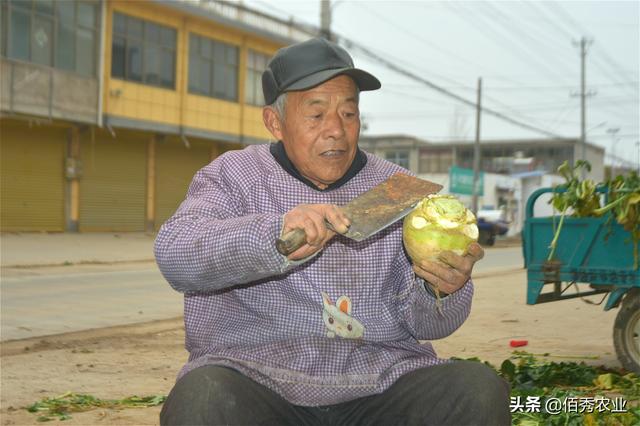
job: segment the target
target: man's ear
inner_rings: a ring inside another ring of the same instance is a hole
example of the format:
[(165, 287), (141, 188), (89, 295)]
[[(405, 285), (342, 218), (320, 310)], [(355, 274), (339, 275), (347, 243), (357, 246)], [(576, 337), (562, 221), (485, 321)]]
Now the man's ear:
[(275, 110), (269, 107), (264, 107), (262, 113), (263, 111), (263, 121), (265, 126), (274, 137), (277, 140), (283, 140), (283, 134), (282, 123), (278, 114)]

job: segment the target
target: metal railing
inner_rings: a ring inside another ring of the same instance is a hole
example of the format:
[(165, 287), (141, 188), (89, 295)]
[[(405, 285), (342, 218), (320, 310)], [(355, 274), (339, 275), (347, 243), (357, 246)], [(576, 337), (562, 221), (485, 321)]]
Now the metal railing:
[(204, 10), (258, 29), (269, 32), (278, 36), (291, 39), (295, 41), (302, 41), (307, 39), (312, 36), (317, 35), (317, 29), (301, 23), (288, 20), (281, 19), (247, 7), (239, 3), (233, 3), (225, 1), (215, 0), (179, 0), (179, 1), (193, 6), (202, 8)]
[(87, 77), (46, 66), (3, 57), (0, 60), (0, 109), (4, 115), (22, 114), (37, 117), (42, 117), (50, 120), (58, 118), (82, 122), (93, 123), (97, 122), (97, 106), (99, 85), (95, 77)]

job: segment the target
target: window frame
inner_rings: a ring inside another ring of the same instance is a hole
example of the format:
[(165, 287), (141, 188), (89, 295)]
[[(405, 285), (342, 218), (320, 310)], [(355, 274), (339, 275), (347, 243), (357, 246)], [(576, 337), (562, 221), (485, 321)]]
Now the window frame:
[[(410, 163), (411, 153), (409, 149), (393, 149), (385, 151), (385, 160), (389, 161), (395, 164), (408, 170), (410, 170)], [(406, 155), (406, 167), (404, 164), (400, 164), (399, 160), (400, 154)]]
[[(247, 51), (247, 60), (245, 80), (245, 93), (244, 102), (249, 105), (260, 107), (265, 106), (264, 95), (262, 89), (262, 75), (266, 69), (271, 55), (249, 48)], [(264, 59), (263, 68), (258, 68), (255, 64), (255, 60), (252, 66), (250, 59), (251, 55), (255, 55), (256, 58)], [(250, 97), (249, 95), (249, 80), (253, 79), (253, 91)]]
[(452, 148), (440, 147), (431, 147), (429, 148), (422, 148), (419, 150), (418, 173), (448, 173), (450, 168), (454, 164), (453, 160), (454, 156)]
[[(150, 86), (168, 90), (176, 90), (177, 47), (178, 31), (175, 27), (114, 10), (112, 15), (111, 30), (111, 64), (110, 77), (116, 79)], [(116, 39), (124, 40), (124, 57), (122, 67), (122, 75), (114, 75), (114, 48)], [(130, 67), (131, 61), (129, 52), (132, 45), (139, 46), (140, 68), (140, 79), (132, 77)], [(169, 53), (172, 60), (171, 82), (167, 81), (163, 78), (163, 59), (165, 53)], [(150, 51), (155, 51), (156, 74), (150, 74), (148, 64), (147, 55)], [(140, 35), (129, 34), (130, 23), (140, 23)], [(122, 34), (116, 29), (116, 21), (119, 16), (124, 20), (124, 28)], [(150, 28), (157, 27), (157, 40), (149, 40), (148, 35)], [(167, 43), (163, 43), (163, 36), (167, 32), (172, 34)], [(156, 76), (155, 82), (148, 78), (152, 75)]]
[[(66, 0), (51, 0), (51, 13), (44, 13), (37, 8), (38, 2), (33, 0), (23, 3), (29, 7), (17, 6), (15, 0), (7, 0), (2, 2), (1, 9), (3, 25), (1, 37), (0, 56), (12, 60), (26, 62), (39, 66), (43, 66), (91, 78), (97, 77), (99, 32), (101, 10), (99, 1), (89, 0), (73, 1), (74, 13), (74, 18), (72, 27), (74, 47), (73, 58), (73, 69), (60, 66), (58, 60), (59, 42), (59, 33), (61, 25), (61, 21), (58, 11), (58, 3), (66, 2)], [(51, 38), (48, 63), (44, 64), (35, 61), (32, 47), (33, 39), (33, 26), (37, 19), (45, 19), (51, 23)], [(29, 25), (29, 34), (25, 42), (28, 46), (26, 57), (22, 58), (14, 54), (12, 46), (12, 16), (15, 10), (28, 15)], [(91, 31), (93, 40), (93, 52), (91, 73), (84, 72), (78, 65), (77, 56), (78, 30)], [(78, 24), (77, 11), (81, 5), (92, 5), (94, 13), (93, 28)]]
[[(189, 31), (188, 52), (187, 90), (189, 94), (204, 96), (225, 101), (238, 103), (240, 94), (240, 50), (239, 46)], [(207, 78), (208, 90), (203, 89), (200, 76), (202, 72), (200, 65), (206, 64), (209, 71)], [(203, 52), (203, 41), (209, 45), (209, 55)], [(222, 77), (222, 90), (216, 86), (216, 81)], [(220, 53), (224, 56), (224, 62), (220, 63), (216, 60)], [(226, 83), (232, 74), (233, 78), (233, 85)], [(234, 56), (235, 63), (229, 62), (230, 56)], [(229, 93), (229, 87), (233, 87), (233, 93)]]

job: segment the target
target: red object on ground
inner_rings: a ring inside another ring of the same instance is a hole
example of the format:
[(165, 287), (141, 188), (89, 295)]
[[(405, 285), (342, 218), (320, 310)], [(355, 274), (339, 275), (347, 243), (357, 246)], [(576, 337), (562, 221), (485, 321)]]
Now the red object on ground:
[(510, 346), (513, 347), (520, 347), (525, 346), (529, 343), (528, 342), (527, 340), (511, 340), (510, 342)]

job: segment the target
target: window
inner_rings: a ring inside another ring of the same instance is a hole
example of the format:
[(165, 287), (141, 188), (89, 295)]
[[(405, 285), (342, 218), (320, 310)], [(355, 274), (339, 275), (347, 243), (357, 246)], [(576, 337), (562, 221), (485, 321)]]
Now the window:
[(189, 46), (189, 92), (196, 94), (234, 101), (238, 101), (238, 77), (238, 48), (234, 46), (190, 33)]
[(6, 36), (4, 33), (6, 27), (7, 29), (7, 6), (5, 2), (0, 3), (0, 56), (6, 56)]
[(94, 76), (96, 71), (97, 33), (98, 12), (97, 3), (92, 1), (42, 0), (8, 0), (2, 2), (2, 33), (1, 54), (7, 57), (76, 72), (83, 75)]
[(407, 169), (409, 169), (409, 151), (405, 150), (400, 151), (386, 151), (385, 157), (387, 160)]
[(250, 50), (249, 49), (247, 59), (247, 68), (245, 86), (245, 102), (252, 105), (259, 106), (264, 106), (264, 97), (262, 89), (262, 75), (267, 65), (270, 56)]
[(448, 173), (449, 169), (453, 164), (453, 156), (451, 148), (425, 148), (420, 149), (419, 164), (419, 173)]
[(112, 59), (112, 77), (171, 89), (175, 89), (176, 37), (176, 30), (170, 27), (158, 24), (115, 12), (113, 16)]

